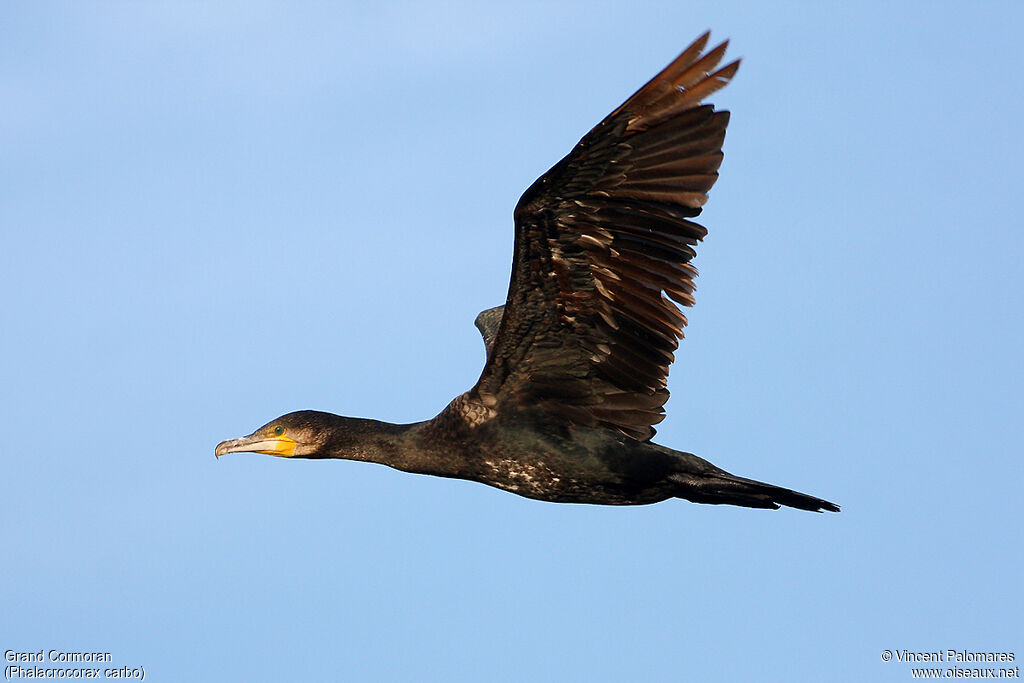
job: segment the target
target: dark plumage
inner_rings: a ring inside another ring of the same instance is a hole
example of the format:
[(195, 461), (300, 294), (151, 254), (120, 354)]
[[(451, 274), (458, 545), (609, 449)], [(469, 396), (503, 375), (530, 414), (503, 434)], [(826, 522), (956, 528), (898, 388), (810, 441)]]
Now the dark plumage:
[(727, 43), (705, 53), (706, 33), (584, 137), (574, 149), (525, 191), (515, 210), (515, 245), (511, 281), (506, 305), (482, 312), (476, 320), (487, 349), (487, 361), (478, 383), (430, 420), (405, 426), (303, 410), (280, 417), (246, 437), (220, 443), (216, 454), (247, 451), (302, 458), (337, 458), (377, 462), (410, 472), (468, 479), (540, 500), (600, 504), (645, 504), (672, 498), (764, 508), (786, 506), (815, 511), (840, 509), (833, 503), (783, 488), (731, 475), (697, 456), (653, 444), (654, 426), (663, 419), (668, 371), (686, 320), (676, 305), (692, 306), (696, 271), (689, 263), (707, 230), (690, 220), (698, 215), (718, 174), (728, 115), (700, 102), (736, 74), (738, 60), (716, 70)]

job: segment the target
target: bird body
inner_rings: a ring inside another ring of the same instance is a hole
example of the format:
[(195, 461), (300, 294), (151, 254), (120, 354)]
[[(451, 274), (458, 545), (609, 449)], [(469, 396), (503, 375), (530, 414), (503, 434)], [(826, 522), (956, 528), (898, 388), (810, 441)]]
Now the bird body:
[(706, 230), (689, 219), (698, 215), (718, 174), (728, 115), (701, 100), (725, 85), (738, 69), (738, 61), (717, 69), (727, 44), (705, 51), (707, 33), (587, 134), (572, 151), (527, 189), (514, 210), (516, 233), (511, 281), (505, 305), (482, 312), (476, 320), (488, 353), (479, 381), (430, 421), (401, 425), (303, 410), (273, 420), (246, 437), (221, 442), (215, 454), (246, 451), (289, 457), (334, 458), (375, 462), (409, 472), (470, 480), (543, 501), (618, 505), (655, 503), (674, 496), (702, 503), (723, 503), (751, 507), (838, 511), (837, 505), (795, 491), (731, 475), (700, 457), (653, 443), (654, 426), (664, 418), (668, 370), (687, 321), (676, 305), (692, 306), (696, 271), (690, 263)]
[[(436, 417), (427, 421), (401, 425), (316, 411), (299, 411), (277, 418), (249, 436), (223, 442), (218, 446), (217, 455), (244, 450), (294, 457), (347, 459), (383, 464), (405, 472), (461, 479), (482, 483), (529, 498), (552, 502), (615, 505), (643, 505), (677, 497), (704, 503), (726, 503), (750, 507), (777, 508), (780, 504), (801, 509), (838, 511), (838, 507), (828, 501), (780, 487), (732, 475), (700, 457), (604, 429), (559, 421), (541, 409), (511, 412), (499, 411), (497, 417), (475, 425), (463, 417), (462, 395)], [(260, 449), (257, 443), (278, 429), (309, 450), (289, 453)]]

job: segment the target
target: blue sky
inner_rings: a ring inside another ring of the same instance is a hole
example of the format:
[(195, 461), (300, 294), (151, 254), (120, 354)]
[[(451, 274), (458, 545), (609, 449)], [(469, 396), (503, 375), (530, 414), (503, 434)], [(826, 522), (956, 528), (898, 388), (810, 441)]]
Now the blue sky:
[[(145, 666), (149, 680), (602, 681), (641, 680), (911, 680), (910, 665), (880, 661), (884, 649), (1024, 652), (1020, 605), (1024, 306), (1020, 199), (1023, 113), (1020, 3), (758, 3), (719, 1), (687, 3), (191, 3), (8, 3), (0, 29), (0, 226), (3, 236), (2, 412), (7, 421), (3, 465), (0, 649), (111, 651), (114, 665)], [(670, 380), (673, 396), (658, 441), (700, 454), (728, 470), (842, 503), (841, 515), (699, 506), (678, 500), (637, 509), (543, 504), (471, 483), (407, 475), (374, 465), (237, 455), (214, 460), (213, 446), (287, 411), (309, 408), (401, 422), (428, 418), (476, 380), (484, 355), (472, 318), (505, 297), (512, 240), (511, 211), (520, 193), (589, 129), (708, 27), (745, 60), (737, 78), (713, 100), (733, 112), (721, 174), (701, 221), (711, 232), (698, 252), (698, 301)]]

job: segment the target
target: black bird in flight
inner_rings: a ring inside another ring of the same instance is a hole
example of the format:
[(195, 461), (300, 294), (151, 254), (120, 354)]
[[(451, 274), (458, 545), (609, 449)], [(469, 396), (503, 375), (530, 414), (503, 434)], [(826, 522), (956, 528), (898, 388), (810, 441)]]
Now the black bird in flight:
[(783, 505), (810, 511), (839, 511), (836, 504), (788, 489), (732, 475), (698, 456), (652, 443), (653, 426), (663, 419), (668, 371), (686, 322), (677, 305), (692, 306), (696, 269), (689, 263), (707, 230), (689, 219), (698, 216), (717, 177), (729, 114), (701, 101), (727, 84), (739, 68), (738, 60), (718, 69), (727, 42), (706, 52), (707, 32), (580, 140), (570, 153), (528, 188), (515, 207), (515, 247), (510, 286), (505, 305), (482, 312), (476, 320), (487, 349), (487, 361), (478, 382), (429, 421), (399, 425), (314, 411), (298, 411), (276, 418), (247, 436), (219, 443), (215, 453), (252, 452), (288, 457), (331, 458), (376, 462), (409, 472), (471, 480), (543, 501), (622, 505), (652, 503), (675, 497), (695, 502), (775, 509)]

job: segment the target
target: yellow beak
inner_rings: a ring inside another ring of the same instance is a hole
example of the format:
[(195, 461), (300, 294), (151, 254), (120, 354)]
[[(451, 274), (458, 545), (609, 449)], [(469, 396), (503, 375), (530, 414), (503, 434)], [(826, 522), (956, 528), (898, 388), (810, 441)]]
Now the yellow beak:
[(276, 436), (270, 437), (255, 434), (235, 439), (223, 441), (216, 447), (215, 454), (217, 458), (228, 453), (245, 452), (252, 452), (284, 457), (293, 457), (296, 447), (296, 441), (286, 436)]

